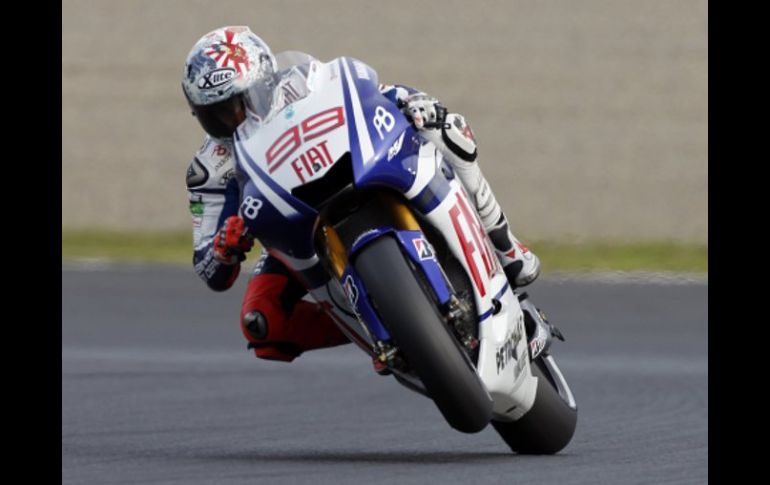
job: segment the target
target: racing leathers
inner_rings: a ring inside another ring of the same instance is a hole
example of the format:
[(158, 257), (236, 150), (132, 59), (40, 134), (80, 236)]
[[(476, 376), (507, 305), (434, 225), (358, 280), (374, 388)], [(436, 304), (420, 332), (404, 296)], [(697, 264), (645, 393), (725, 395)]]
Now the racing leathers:
[[(291, 361), (305, 351), (348, 343), (349, 339), (343, 334), (319, 304), (303, 299), (306, 291), (286, 266), (264, 251), (255, 266), (243, 299), (240, 322), (241, 330), (258, 358)], [(447, 113), (435, 99), (405, 86), (380, 85), (380, 92), (403, 111), (430, 141), (437, 145), (452, 166), (475, 204), (509, 280), (515, 286), (526, 284), (538, 277), (539, 265), (538, 259), (511, 234), (505, 217), (478, 165), (475, 138), (464, 117), (455, 113)], [(193, 223), (194, 269), (212, 290), (223, 291), (231, 287), (239, 273), (242, 258), (226, 260), (218, 256), (215, 246), (217, 235), (230, 218), (237, 217), (241, 197), (242, 175), (235, 172), (234, 153), (231, 140), (207, 137), (191, 163), (187, 173), (187, 187)]]
[[(320, 305), (302, 299), (306, 292), (287, 267), (264, 251), (255, 266), (243, 299), (240, 322), (243, 333), (257, 357), (273, 360), (291, 361), (304, 351), (348, 343), (348, 339), (337, 327)], [(207, 137), (191, 163), (187, 173), (187, 185), (193, 224), (193, 263), (195, 271), (212, 290), (223, 291), (231, 287), (239, 274), (241, 260), (223, 261), (217, 254), (215, 243), (219, 231), (231, 217), (237, 217), (240, 201), (241, 179), (234, 169), (233, 149), (231, 140)]]

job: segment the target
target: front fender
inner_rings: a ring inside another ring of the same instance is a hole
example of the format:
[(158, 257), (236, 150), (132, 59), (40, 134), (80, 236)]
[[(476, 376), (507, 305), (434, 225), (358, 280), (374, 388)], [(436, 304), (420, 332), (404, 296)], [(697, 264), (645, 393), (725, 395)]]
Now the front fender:
[[(347, 262), (354, 261), (357, 255), (364, 251), (371, 242), (383, 237), (391, 237), (397, 241), (401, 249), (418, 270), (422, 273), (440, 305), (448, 304), (451, 294), (451, 290), (436, 259), (434, 250), (423, 233), (418, 230), (400, 230), (389, 227), (380, 227), (362, 233), (355, 241), (349, 252)], [(387, 341), (391, 338), (389, 333), (380, 320), (370, 301), (365, 287), (352, 265), (348, 263), (339, 280), (344, 290), (350, 304), (356, 315), (367, 327), (376, 338), (381, 341)], [(385, 266), (382, 271), (388, 271)]]

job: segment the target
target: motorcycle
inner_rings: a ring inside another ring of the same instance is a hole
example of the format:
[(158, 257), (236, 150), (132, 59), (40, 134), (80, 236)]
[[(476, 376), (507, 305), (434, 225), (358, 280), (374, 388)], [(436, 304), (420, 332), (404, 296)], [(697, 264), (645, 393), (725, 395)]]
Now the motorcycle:
[(245, 174), (240, 210), (250, 231), (272, 255), (284, 263), (324, 308), (350, 340), (372, 357), (380, 374), (391, 375), (402, 385), (431, 399), (450, 426), (464, 433), (478, 433), (490, 423), (512, 450), (519, 453), (552, 454), (564, 448), (573, 436), (577, 419), (576, 401), (549, 348), (553, 338), (563, 338), (525, 293), (517, 294), (509, 285), (472, 201), (435, 145), (423, 138), (394, 104), (379, 92), (377, 72), (359, 60), (343, 57), (324, 63), (308, 56), (282, 77), (286, 82), (274, 79), (252, 89), (249, 106), (256, 116), (240, 126), (234, 136), (237, 170)]

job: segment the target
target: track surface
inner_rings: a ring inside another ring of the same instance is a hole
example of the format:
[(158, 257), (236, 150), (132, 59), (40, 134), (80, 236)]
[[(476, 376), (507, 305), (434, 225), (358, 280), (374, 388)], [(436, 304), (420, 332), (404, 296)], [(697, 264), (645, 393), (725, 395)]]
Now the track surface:
[(207, 290), (190, 269), (123, 266), (92, 268), (62, 266), (62, 483), (416, 483), (707, 483), (708, 440), (707, 283), (670, 284), (560, 281), (543, 277), (528, 292), (565, 334), (568, 342), (555, 344), (555, 354), (578, 399), (579, 419), (575, 438), (561, 454), (550, 458), (512, 455), (490, 427), (476, 435), (464, 435), (449, 428), (431, 402), (374, 373), (365, 355), (351, 346), (307, 353), (290, 365), (257, 360), (248, 352), (236, 322), (245, 276), (232, 291), (220, 294)]

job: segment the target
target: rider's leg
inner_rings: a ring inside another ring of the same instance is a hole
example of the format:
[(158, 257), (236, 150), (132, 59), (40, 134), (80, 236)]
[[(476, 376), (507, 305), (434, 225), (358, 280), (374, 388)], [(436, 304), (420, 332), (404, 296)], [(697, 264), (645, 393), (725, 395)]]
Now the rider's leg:
[(441, 150), (445, 158), (451, 165), (477, 208), (483, 225), (490, 237), (510, 283), (517, 287), (529, 284), (538, 277), (540, 269), (539, 258), (535, 255), (514, 236), (509, 228), (508, 221), (479, 167), (477, 147), (472, 131), (463, 116), (453, 113), (446, 115), (446, 122), (441, 132), (441, 140), (446, 148)]
[(241, 312), (241, 330), (258, 358), (290, 362), (305, 351), (349, 343), (349, 339), (343, 334), (319, 305), (302, 299), (306, 292), (301, 285), (279, 261), (269, 256), (263, 256), (248, 284), (244, 297)]

